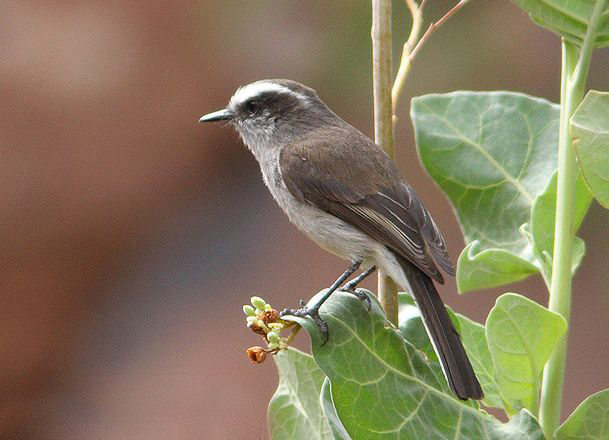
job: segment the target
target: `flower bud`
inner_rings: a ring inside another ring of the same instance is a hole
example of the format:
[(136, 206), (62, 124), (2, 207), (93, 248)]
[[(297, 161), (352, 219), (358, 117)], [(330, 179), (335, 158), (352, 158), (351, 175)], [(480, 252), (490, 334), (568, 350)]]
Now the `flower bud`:
[(257, 346), (253, 346), (255, 347), (251, 347), (246, 350), (247, 355), (251, 363), (256, 364), (263, 363), (266, 358), (266, 352), (264, 348)]
[(255, 310), (252, 306), (248, 305), (243, 305), (243, 312), (248, 316), (255, 316)]
[(269, 343), (268, 346), (270, 350), (275, 350), (279, 348), (279, 344), (277, 343)]
[(268, 333), (267, 332), (266, 338), (267, 336), (267, 340), (271, 343), (279, 343), (279, 336), (276, 332), (272, 331)]
[(252, 298), (251, 296), (251, 304), (258, 309), (263, 310), (265, 309), (266, 303), (263, 299), (257, 296), (253, 296)]

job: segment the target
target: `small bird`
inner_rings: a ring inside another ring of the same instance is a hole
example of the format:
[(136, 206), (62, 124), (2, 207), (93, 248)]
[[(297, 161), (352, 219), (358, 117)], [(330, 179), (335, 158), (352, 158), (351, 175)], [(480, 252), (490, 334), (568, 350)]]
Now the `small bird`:
[(379, 146), (328, 108), (313, 89), (291, 80), (274, 79), (258, 81), (238, 88), (226, 108), (200, 117), (199, 122), (227, 121), (234, 127), (259, 163), (264, 181), (275, 199), (294, 225), (324, 249), (351, 262), (350, 266), (314, 305), (281, 312), (301, 316), (309, 316), (317, 323), (326, 339), (328, 334), (327, 324), (319, 315), (319, 306), (361, 266), (365, 271), (340, 289), (356, 294), (370, 305), (367, 296), (354, 287), (377, 268), (383, 269), (403, 290), (412, 292), (450, 387), (460, 399), (482, 399), (483, 393), (457, 332), (434, 285), (434, 281), (443, 284), (444, 280), (440, 268), (450, 275), (455, 275), (442, 235), (431, 216), (415, 192), (404, 180), (394, 163)]

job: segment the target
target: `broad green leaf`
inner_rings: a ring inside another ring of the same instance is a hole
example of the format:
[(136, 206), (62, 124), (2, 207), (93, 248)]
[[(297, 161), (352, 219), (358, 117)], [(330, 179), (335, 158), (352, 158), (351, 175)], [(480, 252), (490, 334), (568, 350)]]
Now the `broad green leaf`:
[(312, 439), (318, 440), (335, 439), (326, 420), (322, 413), (320, 402), (320, 393), (325, 376), (315, 363), (311, 356), (298, 350), (290, 349), (273, 356), (279, 372), (279, 385), (269, 404), (268, 411), (268, 422), (270, 434), (273, 440)]
[(504, 404), (499, 393), (499, 386), (496, 381), (494, 368), (490, 352), (487, 345), (484, 326), (460, 314), (457, 314), (460, 324), (460, 335), (476, 374), (484, 392), (483, 404), (489, 407), (504, 408)]
[[(552, 269), (552, 258), (554, 243), (554, 228), (556, 207), (557, 187), (557, 173), (555, 172), (551, 177), (545, 190), (535, 198), (531, 215), (531, 233), (533, 244), (533, 251), (542, 265), (544, 272), (544, 276), (548, 279), (550, 278)], [(583, 219), (589, 208), (592, 197), (580, 175), (576, 184), (576, 197), (574, 217), (574, 226), (576, 232), (579, 227)], [(575, 237), (574, 240), (572, 259), (572, 269), (574, 273), (585, 253), (585, 243), (579, 237)]]
[[(432, 366), (420, 352), (403, 339), (399, 331), (387, 321), (377, 303), (373, 303), (370, 312), (358, 298), (347, 293), (337, 292), (322, 307), (321, 316), (329, 325), (329, 340), (322, 346), (319, 330), (311, 319), (289, 317), (304, 326), (311, 336), (313, 355), (318, 365), (330, 380), (332, 400), (337, 413), (345, 429), (353, 439), (419, 439), (423, 438), (444, 439), (543, 439), (541, 431), (536, 421), (527, 412), (523, 412), (506, 425), (486, 413), (466, 405), (451, 394), (443, 378), (441, 384), (432, 370)], [(308, 303), (313, 305), (319, 294)]]
[(548, 177), (557, 169), (557, 151), (559, 107), (545, 100), (511, 92), (455, 92), (443, 95), (427, 95), (413, 99), (411, 112), (420, 157), (427, 170), (448, 196), (457, 212), (468, 245), (459, 260), (457, 270), (457, 282), (461, 292), (484, 287), (495, 286), (521, 279), (538, 270), (528, 240), (520, 231), (522, 225), (530, 222), (530, 211), (535, 197), (545, 189)]
[(556, 440), (609, 440), (609, 389), (605, 389), (590, 396), (584, 400), (557, 430), (555, 433)]
[(329, 425), (335, 440), (351, 440), (351, 438), (346, 431), (336, 412), (332, 398), (331, 391), (331, 384), (328, 378), (326, 377), (323, 383), (320, 399), (323, 413)]
[[(595, 4), (600, 0), (514, 0), (521, 8), (528, 12), (533, 21), (557, 34), (582, 47)], [(606, 7), (602, 16), (594, 39), (596, 47), (603, 47), (609, 45), (609, 7)]]
[(487, 249), (480, 251), (480, 243), (477, 239), (466, 246), (459, 257), (457, 267), (457, 286), (460, 293), (468, 292), (479, 289), (499, 286), (525, 278), (539, 271), (538, 267), (529, 261), (503, 249)]
[(566, 330), (567, 324), (563, 317), (518, 294), (506, 293), (498, 298), (487, 319), (486, 326), (486, 338), (495, 369), (497, 382), (500, 388), (500, 394), (510, 409), (528, 408), (532, 413), (537, 413), (542, 370), (557, 341)]
[(571, 128), (576, 152), (582, 173), (587, 184), (594, 196), (604, 207), (609, 208), (609, 92), (590, 91), (586, 96), (574, 114), (571, 119)]

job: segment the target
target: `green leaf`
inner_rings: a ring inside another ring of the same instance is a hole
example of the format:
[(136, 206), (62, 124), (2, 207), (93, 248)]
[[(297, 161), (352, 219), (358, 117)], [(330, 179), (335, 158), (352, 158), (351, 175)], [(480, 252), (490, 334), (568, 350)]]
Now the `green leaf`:
[(466, 246), (459, 257), (457, 267), (457, 286), (460, 293), (463, 293), (479, 289), (499, 286), (525, 278), (539, 271), (538, 267), (529, 261), (503, 249), (490, 249), (480, 250), (480, 243), (477, 239)]
[[(541, 432), (536, 420), (524, 411), (507, 424), (503, 424), (488, 414), (471, 407), (454, 397), (450, 392), (443, 377), (439, 379), (433, 370), (434, 366), (416, 349), (402, 337), (400, 332), (386, 320), (378, 304), (374, 301), (369, 312), (361, 301), (349, 293), (335, 292), (322, 307), (321, 316), (329, 325), (329, 340), (322, 346), (319, 329), (311, 319), (289, 317), (304, 326), (311, 336), (313, 355), (318, 365), (330, 380), (332, 401), (345, 429), (353, 439), (419, 439), (423, 438), (444, 439), (543, 439)], [(321, 292), (308, 303), (315, 304)]]
[(460, 332), (461, 338), (476, 374), (484, 392), (483, 404), (489, 407), (504, 408), (504, 404), (499, 393), (499, 386), (496, 381), (494, 368), (490, 352), (487, 345), (484, 326), (460, 314), (457, 314), (460, 324)]
[(268, 422), (270, 434), (273, 440), (310, 439), (320, 440), (335, 439), (326, 420), (322, 413), (320, 402), (320, 393), (325, 376), (315, 363), (311, 356), (298, 350), (290, 348), (290, 349), (273, 356), (279, 372), (279, 385), (269, 404), (268, 411)]
[(557, 169), (557, 152), (559, 107), (545, 100), (511, 92), (456, 92), (443, 95), (427, 95), (413, 99), (411, 112), (420, 157), (427, 170), (448, 196), (457, 212), (468, 245), (459, 260), (457, 270), (457, 282), (461, 292), (479, 288), (500, 285), (523, 278), (538, 270), (527, 237), (520, 232), (521, 225), (530, 222), (530, 211), (535, 197), (545, 189), (548, 177)]
[(609, 440), (609, 389), (595, 393), (585, 399), (556, 431), (555, 436), (556, 440)]
[(509, 421), (505, 426), (505, 432), (509, 433), (507, 437), (499, 437), (502, 438), (518, 438), (522, 440), (545, 440), (545, 437), (542, 432), (537, 420), (535, 418), (529, 411), (523, 409), (517, 414), (509, 420)]
[(351, 438), (346, 431), (336, 412), (332, 398), (331, 391), (331, 384), (328, 378), (326, 377), (322, 386), (321, 397), (320, 395), (322, 410), (324, 415), (327, 420), (335, 440), (351, 440)]
[[(545, 190), (535, 198), (531, 215), (531, 232), (533, 244), (533, 251), (542, 266), (546, 279), (551, 278), (552, 266), (552, 258), (554, 243), (554, 233), (557, 191), (557, 173), (555, 172), (551, 177)], [(576, 200), (574, 216), (574, 227), (577, 232), (589, 208), (592, 197), (580, 175), (576, 184)], [(572, 269), (574, 273), (585, 253), (585, 243), (578, 237), (574, 237)]]
[(609, 92), (589, 91), (571, 119), (571, 128), (574, 139), (575, 149), (584, 178), (593, 195), (604, 207), (609, 208)]
[[(582, 47), (592, 14), (593, 9), (597, 1), (593, 0), (514, 0), (521, 8), (528, 12), (534, 22), (564, 37), (568, 40)], [(594, 41), (596, 47), (603, 47), (609, 45), (609, 6), (603, 13), (601, 19)]]
[(507, 293), (498, 298), (487, 319), (486, 326), (486, 338), (495, 369), (497, 382), (500, 387), (500, 393), (508, 408), (519, 409), (524, 407), (537, 414), (542, 370), (557, 341), (566, 330), (567, 324), (563, 317), (520, 295)]

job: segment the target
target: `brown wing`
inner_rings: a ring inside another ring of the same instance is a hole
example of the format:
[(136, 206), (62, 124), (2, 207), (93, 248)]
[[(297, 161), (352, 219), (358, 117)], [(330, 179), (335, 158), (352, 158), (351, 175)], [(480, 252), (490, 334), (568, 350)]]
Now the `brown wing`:
[[(443, 284), (443, 278), (434, 261), (448, 273), (452, 275), (454, 271), (446, 250), (444, 241), (430, 215), (413, 190), (403, 180), (394, 164), (382, 150), (366, 137), (352, 128), (333, 127), (309, 134), (309, 140), (284, 147), (280, 160), (281, 173), (288, 189), (298, 200), (312, 204), (356, 227), (410, 261), (435, 280)], [(326, 145), (327, 139), (334, 139), (333, 145)]]

